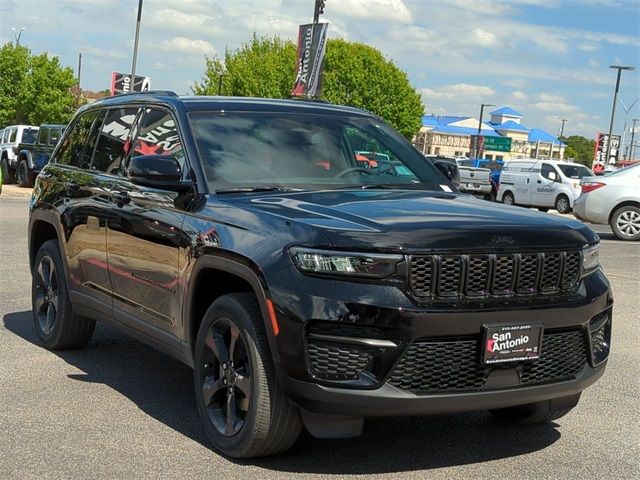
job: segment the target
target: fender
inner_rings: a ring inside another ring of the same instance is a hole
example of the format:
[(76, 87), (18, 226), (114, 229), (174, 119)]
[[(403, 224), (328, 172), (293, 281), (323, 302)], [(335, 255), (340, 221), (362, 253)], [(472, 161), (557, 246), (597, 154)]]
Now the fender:
[(217, 269), (235, 275), (244, 280), (251, 286), (258, 300), (269, 345), (274, 362), (279, 363), (279, 353), (274, 333), (270, 322), (267, 301), (270, 297), (264, 276), (261, 270), (254, 262), (247, 258), (232, 252), (205, 253), (197, 259), (189, 275), (186, 296), (186, 308), (183, 308), (183, 337), (186, 341), (188, 352), (184, 352), (190, 357), (195, 341), (191, 334), (191, 324), (196, 319), (192, 318), (194, 283), (202, 269)]
[(51, 205), (41, 205), (38, 209), (34, 209), (32, 205), (29, 220), (28, 233), (29, 264), (31, 271), (33, 271), (35, 256), (38, 253), (32, 251), (32, 242), (33, 226), (35, 222), (42, 221), (50, 225), (56, 230), (65, 274), (66, 278), (69, 278), (69, 274), (66, 251), (66, 238), (64, 234), (58, 213)]
[(18, 154), (18, 159), (17, 163), (18, 163), (24, 158), (26, 159), (29, 169), (34, 169), (35, 165), (32, 156), (32, 152), (28, 150), (21, 150)]

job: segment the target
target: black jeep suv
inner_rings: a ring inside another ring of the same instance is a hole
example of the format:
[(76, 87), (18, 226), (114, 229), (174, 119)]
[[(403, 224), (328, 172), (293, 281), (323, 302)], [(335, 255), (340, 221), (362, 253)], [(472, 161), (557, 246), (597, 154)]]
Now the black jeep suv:
[[(487, 203), (460, 193), (415, 148), (379, 118), (357, 109), (313, 102), (219, 97), (184, 97), (158, 92), (111, 97), (81, 108), (38, 177), (30, 206), (29, 238), (34, 324), (42, 344), (51, 349), (78, 347), (90, 340), (96, 320), (104, 321), (193, 366), (197, 406), (209, 438), (217, 449), (236, 458), (282, 453), (294, 443), (303, 425), (312, 435), (328, 438), (358, 436), (365, 417), (427, 414), (487, 409), (504, 421), (541, 422), (559, 418), (577, 404), (581, 392), (603, 375), (609, 350), (612, 298), (608, 281), (598, 265), (598, 235), (579, 222), (519, 208)], [(372, 170), (357, 163), (358, 150), (387, 155), (393, 168)]]

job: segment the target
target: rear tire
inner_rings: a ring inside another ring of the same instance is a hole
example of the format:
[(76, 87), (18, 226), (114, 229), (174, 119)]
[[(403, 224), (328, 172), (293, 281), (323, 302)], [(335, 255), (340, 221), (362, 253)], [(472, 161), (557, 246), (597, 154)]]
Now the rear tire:
[(563, 194), (561, 194), (556, 198), (555, 205), (555, 209), (561, 214), (566, 214), (570, 212), (571, 212), (571, 208), (569, 200), (567, 196)]
[(68, 289), (58, 242), (54, 240), (49, 240), (40, 247), (35, 260), (32, 275), (32, 308), (35, 329), (41, 342), (46, 348), (55, 350), (81, 347), (89, 341), (95, 328), (95, 320), (74, 314), (68, 294)]
[(513, 195), (511, 192), (507, 192), (503, 195), (502, 199), (502, 203), (506, 205), (516, 205), (515, 202), (515, 200)]
[(627, 205), (617, 209), (612, 215), (609, 224), (613, 232), (618, 239), (628, 241), (635, 241), (640, 240), (640, 208), (631, 205)]
[(35, 177), (34, 173), (30, 170), (26, 159), (21, 159), (18, 165), (17, 180), (18, 186), (25, 188), (32, 187), (35, 181)]
[(2, 168), (2, 172), (3, 184), (11, 184), (15, 183), (15, 173), (13, 169), (9, 166), (7, 158), (3, 158), (0, 164), (0, 168)]
[(298, 408), (292, 404), (280, 389), (276, 380), (275, 369), (268, 344), (261, 312), (255, 295), (247, 293), (221, 295), (208, 309), (200, 326), (195, 346), (194, 359), (195, 394), (199, 413), (208, 437), (216, 449), (231, 457), (246, 458), (271, 455), (283, 452), (290, 448), (298, 438), (302, 425)]

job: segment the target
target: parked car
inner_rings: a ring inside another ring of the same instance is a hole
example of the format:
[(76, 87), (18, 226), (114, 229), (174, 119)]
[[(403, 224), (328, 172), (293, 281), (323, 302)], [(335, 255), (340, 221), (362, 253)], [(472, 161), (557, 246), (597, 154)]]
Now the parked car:
[(581, 191), (580, 179), (587, 176), (593, 176), (593, 172), (581, 164), (568, 162), (534, 159), (524, 159), (522, 160), (512, 160), (504, 164), (502, 168), (497, 200), (508, 205), (533, 206), (545, 212), (554, 207), (559, 213), (570, 213)]
[(445, 175), (457, 189), (459, 189), (461, 180), (459, 167), (454, 159), (449, 157), (445, 157), (432, 155), (425, 155), (425, 157), (433, 163), (433, 165)]
[(460, 171), (460, 189), (461, 191), (473, 194), (488, 200), (495, 201), (495, 196), (491, 194), (493, 190), (490, 178), (491, 173), (490, 169), (474, 167), (468, 165), (469, 160), (457, 160), (456, 162)]
[(32, 187), (36, 176), (48, 161), (66, 126), (58, 124), (44, 124), (39, 127), (37, 136), (34, 142), (23, 142), (13, 149), (17, 152), (17, 182), (20, 187)]
[(581, 178), (581, 187), (582, 193), (576, 201), (574, 208), (574, 216), (592, 223), (609, 225), (616, 236), (622, 240), (640, 240), (640, 163), (633, 166), (618, 170), (605, 176), (585, 177)]
[[(503, 421), (537, 423), (557, 420), (577, 405), (581, 392), (603, 375), (609, 351), (613, 300), (608, 281), (598, 263), (598, 236), (583, 222), (485, 202), (451, 190), (449, 181), (404, 138), (376, 116), (359, 109), (315, 102), (217, 97), (179, 97), (167, 93), (127, 94), (97, 101), (79, 109), (37, 180), (29, 209), (29, 246), (34, 326), (41, 344), (50, 349), (78, 347), (90, 340), (97, 318), (193, 366), (197, 409), (209, 439), (218, 450), (233, 457), (250, 457), (286, 451), (296, 440), (303, 426), (315, 437), (342, 438), (360, 435), (365, 417), (489, 410)], [(357, 163), (357, 151), (384, 151), (406, 173), (367, 170)]]
[(15, 183), (17, 174), (18, 164), (18, 158), (16, 152), (17, 146), (21, 143), (34, 143), (37, 135), (38, 127), (26, 125), (16, 125), (6, 127), (0, 131), (0, 167), (3, 171), (3, 179), (6, 184), (10, 184)]
[(466, 166), (480, 168), (487, 168), (491, 171), (490, 175), (490, 179), (492, 186), (492, 196), (495, 201), (499, 185), (500, 175), (504, 162), (503, 160), (475, 159), (467, 159), (460, 161), (461, 165)]

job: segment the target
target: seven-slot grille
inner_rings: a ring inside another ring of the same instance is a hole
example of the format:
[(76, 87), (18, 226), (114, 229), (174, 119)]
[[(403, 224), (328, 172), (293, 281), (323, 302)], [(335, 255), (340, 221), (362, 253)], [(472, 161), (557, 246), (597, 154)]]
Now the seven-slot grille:
[(410, 260), (410, 287), (413, 294), (419, 298), (429, 299), (434, 298), (447, 299), (497, 297), (520, 295), (552, 294), (572, 291), (578, 283), (581, 264), (581, 255), (579, 251), (564, 252), (480, 254), (462, 255), (434, 255), (412, 256)]

